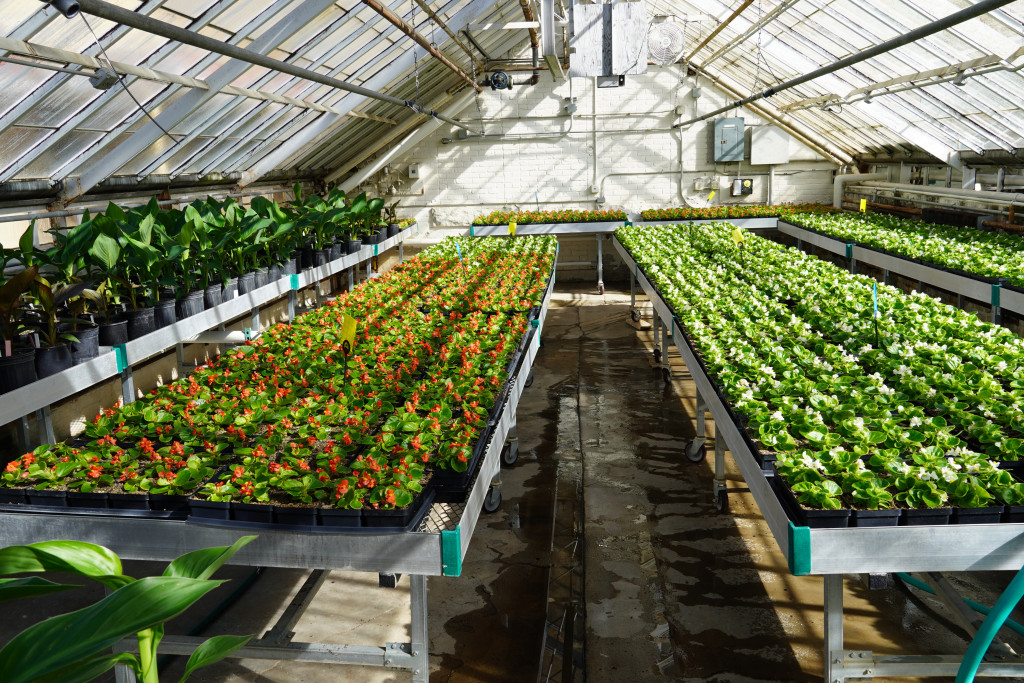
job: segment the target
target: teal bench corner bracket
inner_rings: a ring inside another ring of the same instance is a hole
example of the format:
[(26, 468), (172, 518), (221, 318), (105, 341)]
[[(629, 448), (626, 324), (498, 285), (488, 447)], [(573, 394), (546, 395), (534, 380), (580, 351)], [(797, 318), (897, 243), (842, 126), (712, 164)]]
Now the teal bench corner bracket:
[(373, 246), (373, 252), (374, 256), (378, 256), (379, 254), (379, 244), (375, 243)]
[(300, 290), (299, 276), (298, 274), (290, 274), (290, 288), (293, 290)]
[(991, 297), (990, 301), (992, 307), (1000, 307), (1000, 296), (1002, 287), (1002, 283), (998, 282), (991, 285)]
[(624, 223), (624, 227), (633, 227), (634, 224), (630, 221), (629, 220), (625, 220)]
[(251, 341), (253, 338), (252, 332), (252, 328), (248, 327), (245, 327), (244, 329), (243, 327), (244, 337), (246, 341)]
[(788, 531), (788, 542), (789, 550), (788, 557), (789, 571), (795, 576), (802, 576), (809, 575), (811, 571), (811, 539), (810, 528), (806, 526), (796, 526), (793, 522), (789, 522)]
[(846, 258), (851, 259), (853, 258), (853, 251), (854, 243), (847, 243), (845, 246), (845, 250)]
[(473, 237), (475, 236), (475, 226), (471, 224), (470, 229), (470, 236)]
[(456, 526), (454, 530), (443, 530), (440, 532), (441, 540), (442, 576), (457, 577), (461, 575), (462, 565), (461, 538), (461, 526)]
[(127, 360), (126, 348), (126, 344), (117, 344), (112, 347), (115, 354), (115, 357), (117, 372), (122, 372), (129, 367)]

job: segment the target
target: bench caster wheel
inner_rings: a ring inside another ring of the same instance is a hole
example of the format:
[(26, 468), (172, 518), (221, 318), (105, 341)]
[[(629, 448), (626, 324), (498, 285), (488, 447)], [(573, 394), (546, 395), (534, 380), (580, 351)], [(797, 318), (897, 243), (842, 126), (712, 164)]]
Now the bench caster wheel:
[(598, 288), (599, 294), (603, 296), (605, 293), (605, 286), (602, 282), (598, 286)]
[(524, 385), (525, 388), (529, 388), (532, 384), (534, 380), (534, 372), (531, 370), (526, 379)]
[(662, 368), (663, 378), (666, 385), (671, 384), (672, 377), (671, 372), (668, 368)]
[(500, 486), (496, 486), (492, 485), (488, 490), (487, 494), (483, 503), (483, 511), (489, 514), (496, 512), (500, 507), (502, 496)]
[(641, 318), (641, 313), (639, 309), (632, 309), (630, 313), (631, 320), (634, 322), (639, 322)]
[(661, 356), (662, 356), (660, 348), (656, 348), (653, 350), (653, 354), (655, 363), (659, 363), (660, 365), (661, 360)]
[(684, 452), (686, 457), (690, 462), (699, 463), (705, 459), (707, 452), (706, 444), (694, 439), (685, 447)]
[(728, 501), (728, 492), (724, 489), (719, 491), (715, 497), (714, 502), (716, 510), (720, 513), (727, 513), (729, 508)]
[(510, 466), (514, 465), (517, 461), (519, 456), (519, 451), (518, 444), (506, 443), (501, 454), (501, 461), (503, 465)]

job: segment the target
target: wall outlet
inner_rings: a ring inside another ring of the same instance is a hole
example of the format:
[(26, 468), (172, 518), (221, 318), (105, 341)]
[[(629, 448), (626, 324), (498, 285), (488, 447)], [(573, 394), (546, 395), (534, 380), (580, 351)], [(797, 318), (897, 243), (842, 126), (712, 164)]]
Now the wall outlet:
[(411, 179), (416, 179), (420, 177), (420, 167), (418, 163), (413, 163), (408, 165), (408, 177)]

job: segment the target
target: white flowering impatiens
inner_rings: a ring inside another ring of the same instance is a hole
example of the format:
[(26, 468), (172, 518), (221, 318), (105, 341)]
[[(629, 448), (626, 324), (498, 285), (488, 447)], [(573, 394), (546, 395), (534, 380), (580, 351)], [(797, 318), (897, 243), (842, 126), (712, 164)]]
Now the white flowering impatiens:
[(877, 284), (879, 317), (873, 317), (873, 279), (856, 275), (794, 249), (749, 234), (742, 249), (735, 246), (726, 224), (621, 228), (616, 234), (668, 303), (709, 374), (744, 420), (751, 437), (777, 456), (777, 466), (805, 506), (932, 507), (948, 502), (963, 507), (1024, 503), (1024, 487), (989, 459), (1024, 460), (1024, 341), (1007, 331), (920, 293), (905, 294), (887, 285)]

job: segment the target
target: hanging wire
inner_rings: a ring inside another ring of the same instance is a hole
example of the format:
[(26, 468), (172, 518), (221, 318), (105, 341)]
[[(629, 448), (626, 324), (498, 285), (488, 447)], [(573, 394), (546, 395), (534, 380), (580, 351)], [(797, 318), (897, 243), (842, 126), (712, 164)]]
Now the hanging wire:
[(111, 72), (117, 79), (124, 90), (137, 106), (138, 110), (144, 114), (171, 140), (174, 145), (182, 144), (156, 120), (144, 107), (129, 89), (124, 79), (124, 76), (117, 71), (114, 66), (99, 38), (92, 28), (88, 21), (84, 12), (79, 12), (79, 15), (92, 35), (103, 56), (106, 61)]
[[(414, 40), (413, 44), (414, 66), (414, 74), (416, 101), (419, 105), (423, 105), (420, 89), (420, 85), (418, 69), (418, 57), (416, 53), (416, 48), (417, 44)], [(414, 0), (410, 0), (410, 25), (415, 31), (416, 25), (416, 4)]]
[(757, 22), (759, 26), (756, 39), (755, 48), (756, 70), (754, 83), (751, 94), (759, 92), (761, 81), (761, 69), (763, 64), (766, 72), (773, 78), (775, 83), (779, 83), (781, 79), (773, 72), (769, 63), (762, 50), (762, 39), (764, 30), (764, 26), (762, 22), (763, 14), (761, 0), (758, 0), (757, 5), (758, 18)]

